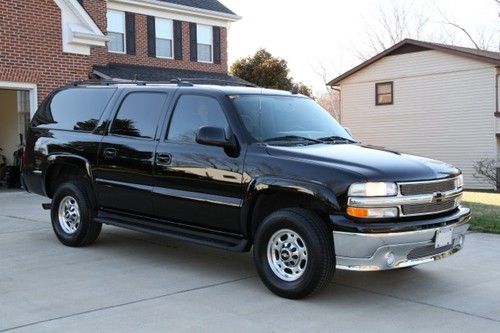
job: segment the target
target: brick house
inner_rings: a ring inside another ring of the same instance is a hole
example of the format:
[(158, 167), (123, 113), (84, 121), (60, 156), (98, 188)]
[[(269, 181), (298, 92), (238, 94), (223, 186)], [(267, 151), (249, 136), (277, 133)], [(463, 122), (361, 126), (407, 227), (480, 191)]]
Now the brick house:
[(12, 154), (20, 144), (19, 134), (24, 134), (25, 128), (40, 102), (54, 89), (73, 81), (90, 79), (127, 79), (165, 81), (174, 78), (207, 78), (234, 81), (240, 80), (228, 75), (227, 52), (227, 30), (230, 24), (241, 18), (216, 0), (18, 0), (14, 1), (0, 1), (0, 147), (11, 164)]

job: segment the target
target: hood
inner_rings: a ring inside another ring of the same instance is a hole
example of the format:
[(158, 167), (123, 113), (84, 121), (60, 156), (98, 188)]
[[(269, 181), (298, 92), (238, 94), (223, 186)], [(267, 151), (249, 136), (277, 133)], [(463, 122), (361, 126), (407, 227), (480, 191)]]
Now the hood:
[(358, 174), (364, 177), (368, 181), (411, 181), (430, 180), (450, 177), (460, 174), (460, 170), (446, 163), (422, 157), (390, 151), (380, 147), (376, 147), (357, 144), (314, 144), (316, 145), (298, 146), (267, 146), (268, 154), (278, 157), (303, 159), (311, 163), (329, 164), (333, 168), (338, 168)]

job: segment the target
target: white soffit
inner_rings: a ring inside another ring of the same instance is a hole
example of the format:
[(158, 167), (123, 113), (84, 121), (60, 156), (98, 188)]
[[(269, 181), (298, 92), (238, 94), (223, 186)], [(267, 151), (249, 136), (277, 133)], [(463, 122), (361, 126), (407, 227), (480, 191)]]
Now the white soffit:
[(82, 6), (75, 0), (54, 0), (54, 1), (61, 11), (62, 38), (63, 48), (63, 52), (80, 54), (85, 55), (90, 55), (90, 50), (91, 46), (105, 46), (105, 43), (108, 39), (102, 32)]

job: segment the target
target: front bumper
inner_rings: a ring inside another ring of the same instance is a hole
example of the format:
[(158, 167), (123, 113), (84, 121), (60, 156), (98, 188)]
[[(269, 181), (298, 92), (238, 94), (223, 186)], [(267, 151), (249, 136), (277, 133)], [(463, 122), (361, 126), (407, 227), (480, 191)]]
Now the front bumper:
[[(369, 233), (338, 231), (333, 232), (337, 263), (337, 268), (346, 270), (369, 271), (393, 269), (407, 267), (437, 260), (458, 252), (463, 246), (465, 234), (469, 227), (469, 221), (471, 216), (469, 208), (460, 207), (458, 213), (454, 214), (448, 221), (444, 221), (442, 225), (417, 230), (397, 232)], [(435, 249), (435, 240), (437, 232), (445, 226), (453, 228), (452, 237), (452, 244)]]

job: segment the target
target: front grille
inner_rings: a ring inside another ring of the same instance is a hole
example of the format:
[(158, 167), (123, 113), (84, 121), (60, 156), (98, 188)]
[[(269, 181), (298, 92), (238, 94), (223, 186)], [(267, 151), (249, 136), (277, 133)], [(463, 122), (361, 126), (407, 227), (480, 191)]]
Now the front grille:
[(456, 189), (455, 179), (447, 179), (442, 181), (421, 182), (409, 183), (405, 183), (400, 185), (400, 190), (402, 195), (412, 195), (427, 194), (431, 194), (437, 192), (445, 192), (450, 191)]
[(432, 256), (448, 251), (452, 249), (452, 245), (448, 245), (443, 247), (437, 248), (436, 249), (434, 245), (428, 245), (430, 246), (425, 246), (414, 249), (407, 254), (407, 259), (411, 260), (423, 258)]
[(437, 213), (447, 211), (456, 208), (456, 203), (455, 199), (450, 199), (442, 202), (432, 203), (404, 205), (401, 206), (402, 212), (405, 216), (412, 215), (421, 215)]

